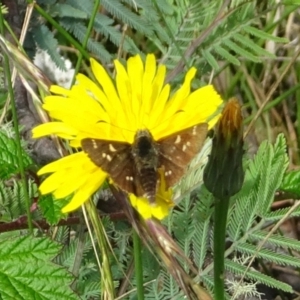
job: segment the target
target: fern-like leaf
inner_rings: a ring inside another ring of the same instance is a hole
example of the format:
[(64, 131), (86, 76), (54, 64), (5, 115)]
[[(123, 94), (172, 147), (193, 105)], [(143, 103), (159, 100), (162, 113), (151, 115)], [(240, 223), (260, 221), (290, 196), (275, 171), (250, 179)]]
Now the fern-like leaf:
[(35, 29), (33, 36), (34, 40), (39, 48), (47, 52), (50, 56), (53, 61), (57, 66), (59, 68), (62, 70), (66, 71), (65, 64), (63, 60), (61, 58), (57, 50), (58, 50), (58, 43), (53, 34), (46, 25), (41, 25)]
[(246, 273), (246, 266), (237, 263), (230, 260), (225, 260), (225, 269), (233, 273), (241, 276), (245, 275), (245, 278), (248, 279), (265, 284), (267, 286), (282, 290), (282, 291), (286, 292), (291, 293), (293, 292), (292, 287), (287, 284), (277, 280), (271, 277), (261, 273), (257, 271), (249, 270), (248, 269)]
[[(273, 236), (268, 237), (267, 242), (267, 244), (273, 246), (277, 247), (281, 247), (287, 249), (295, 250), (300, 252), (300, 242), (297, 240), (291, 238), (276, 234), (271, 235)], [(263, 240), (266, 236), (267, 236), (268, 232), (260, 231), (255, 231), (249, 235), (249, 238), (256, 242)]]
[(131, 11), (125, 6), (123, 5), (121, 1), (115, 0), (102, 0), (101, 3), (110, 13), (118, 18), (133, 28), (142, 33), (146, 35), (150, 36), (154, 33), (153, 32), (150, 25), (143, 19)]

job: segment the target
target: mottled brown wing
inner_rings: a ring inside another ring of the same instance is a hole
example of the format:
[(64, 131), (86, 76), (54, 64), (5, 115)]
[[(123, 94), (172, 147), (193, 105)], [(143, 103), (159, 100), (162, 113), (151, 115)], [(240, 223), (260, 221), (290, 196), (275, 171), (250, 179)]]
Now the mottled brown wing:
[(170, 187), (176, 184), (181, 178), (184, 175), (186, 168), (191, 161), (200, 151), (202, 147), (206, 137), (208, 129), (208, 123), (201, 123), (171, 135), (158, 141), (159, 149), (159, 167), (164, 166), (165, 178), (167, 187)]
[(135, 173), (135, 165), (131, 153), (131, 145), (127, 143), (109, 141), (98, 139), (88, 139), (83, 139), (81, 143), (83, 152), (86, 152), (93, 163), (98, 166), (104, 171), (108, 173), (112, 180), (123, 190), (129, 193), (136, 193)]

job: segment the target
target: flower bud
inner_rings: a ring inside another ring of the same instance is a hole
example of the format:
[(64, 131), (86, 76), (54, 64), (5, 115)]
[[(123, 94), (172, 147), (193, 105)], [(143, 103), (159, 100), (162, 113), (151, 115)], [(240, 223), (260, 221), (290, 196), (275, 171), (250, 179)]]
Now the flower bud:
[(208, 190), (216, 197), (220, 199), (230, 197), (237, 193), (241, 189), (244, 178), (244, 173), (242, 164), (243, 150), (243, 130), (241, 108), (237, 99), (233, 98), (228, 101), (223, 110), (222, 115), (217, 124), (215, 130), (215, 134), (213, 140), (212, 151), (207, 165), (204, 171), (204, 183)]

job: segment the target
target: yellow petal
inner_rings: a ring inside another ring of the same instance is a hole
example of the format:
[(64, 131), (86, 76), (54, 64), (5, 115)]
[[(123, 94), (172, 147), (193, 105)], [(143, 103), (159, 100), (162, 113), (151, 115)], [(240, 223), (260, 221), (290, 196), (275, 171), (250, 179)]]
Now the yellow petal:
[(166, 113), (163, 115), (164, 119), (168, 119), (169, 117), (173, 115), (177, 112), (184, 109), (186, 106), (188, 102), (187, 101), (187, 97), (188, 97), (190, 93), (190, 89), (191, 81), (194, 77), (196, 73), (196, 69), (195, 68), (191, 68), (186, 75), (185, 78), (183, 85), (181, 86), (171, 98), (168, 102), (165, 109)]
[(201, 112), (201, 114), (207, 115), (207, 118), (213, 114), (220, 106), (222, 104), (222, 100), (220, 96), (216, 91), (212, 85), (208, 85), (198, 89), (189, 95), (186, 104), (184, 108), (185, 111), (191, 111), (189, 112), (197, 111)]
[(162, 136), (158, 134), (160, 130), (161, 125), (164, 129), (166, 127), (170, 128), (169, 127), (173, 128), (173, 125), (169, 126), (171, 118), (163, 120), (162, 119), (162, 115), (164, 111), (165, 107), (166, 104), (169, 97), (170, 91), (170, 85), (165, 85), (159, 96), (151, 113), (149, 116), (149, 120), (148, 127), (151, 131), (155, 140), (159, 140)]
[(151, 207), (151, 213), (153, 217), (159, 220), (161, 220), (165, 218), (169, 213), (169, 207), (166, 205), (157, 205), (153, 207)]
[(143, 114), (145, 114), (149, 115), (151, 110), (154, 103), (154, 102), (151, 96), (152, 96), (152, 83), (154, 79), (156, 72), (156, 63), (155, 56), (150, 54), (146, 56), (145, 69), (142, 80), (142, 101), (141, 105), (143, 109)]
[(132, 93), (130, 81), (127, 73), (123, 65), (119, 61), (115, 60), (114, 62), (116, 71), (116, 84), (118, 92), (120, 99), (120, 103), (121, 107), (119, 109), (120, 114), (114, 119), (116, 125), (121, 127), (125, 125), (127, 129), (132, 130), (136, 130), (136, 121), (133, 117), (132, 106), (131, 108)]
[(41, 194), (46, 194), (50, 193), (54, 191), (62, 184), (65, 179), (65, 177), (67, 174), (67, 170), (63, 169), (61, 170), (59, 170), (51, 175), (45, 179), (39, 187)]
[[(186, 98), (184, 103), (182, 103), (180, 108), (176, 112), (175, 105), (170, 111), (174, 112), (173, 115), (168, 114), (169, 116), (168, 118), (166, 114), (161, 113), (162, 118), (159, 121), (157, 126), (153, 128), (152, 133), (156, 140), (180, 131), (195, 125), (202, 123), (209, 123), (210, 128), (217, 121), (216, 117), (218, 114), (216, 113), (222, 104), (222, 100), (220, 96), (211, 85), (204, 87), (200, 88), (192, 93)], [(164, 111), (169, 111), (168, 104), (167, 105)]]
[(100, 103), (103, 108), (103, 113), (105, 112), (110, 116), (114, 114), (115, 113), (115, 109), (112, 105), (108, 98), (101, 88), (83, 74), (78, 74), (78, 80), (80, 85), (77, 86), (83, 86), (91, 97), (95, 99)]
[(100, 188), (104, 181), (107, 175), (99, 169), (90, 175), (87, 182), (84, 186), (80, 187), (71, 200), (62, 210), (63, 214), (77, 209), (78, 208), (86, 201)]
[(133, 206), (138, 212), (142, 217), (144, 220), (148, 219), (152, 217), (150, 206), (149, 208), (150, 205), (147, 199), (139, 197), (139, 198), (134, 196), (136, 195), (131, 195), (130, 197), (130, 201), (132, 198), (135, 200), (131, 201), (132, 206)]
[(82, 152), (77, 152), (79, 153), (72, 154), (64, 157), (58, 160), (48, 164), (40, 169), (37, 174), (42, 175), (48, 173), (56, 172), (57, 170), (61, 170), (70, 168), (77, 165), (82, 165), (82, 160), (89, 160), (86, 153)]
[(58, 94), (68, 96), (71, 92), (71, 91), (60, 86), (54, 85), (53, 84), (50, 88), (50, 92), (56, 94)]
[(66, 176), (64, 180), (60, 186), (54, 191), (54, 194), (55, 198), (59, 199), (60, 198), (64, 198), (76, 191), (79, 188), (85, 184), (88, 184), (87, 180), (88, 180), (90, 176), (89, 172), (87, 172), (87, 170), (80, 169), (82, 170), (77, 170), (81, 167), (78, 166), (75, 170), (70, 171)]
[(78, 131), (72, 127), (62, 122), (49, 122), (51, 123), (46, 123), (39, 125), (32, 130), (33, 138), (37, 138), (52, 134), (55, 134), (61, 137), (68, 139), (72, 139), (76, 135)]
[(155, 105), (159, 104), (158, 103), (158, 98), (164, 86), (165, 77), (166, 73), (166, 66), (162, 65), (161, 65), (157, 67), (157, 72), (153, 81), (152, 87), (151, 100), (153, 103), (153, 109), (155, 109)]
[(120, 100), (114, 85), (110, 77), (107, 73), (104, 68), (93, 59), (91, 59), (91, 64), (92, 70), (97, 80), (102, 87), (104, 93), (109, 101), (110, 105), (114, 108), (114, 111), (119, 111), (117, 110), (121, 109)]
[(140, 56), (136, 54), (136, 56), (129, 58), (127, 62), (127, 69), (128, 77), (130, 82), (131, 90), (131, 98), (128, 104), (129, 105), (131, 104), (132, 117), (136, 120), (135, 128), (140, 128), (142, 127), (141, 120), (142, 116), (141, 113), (142, 91), (143, 86), (142, 85), (142, 81), (144, 70), (143, 62), (142, 61)]

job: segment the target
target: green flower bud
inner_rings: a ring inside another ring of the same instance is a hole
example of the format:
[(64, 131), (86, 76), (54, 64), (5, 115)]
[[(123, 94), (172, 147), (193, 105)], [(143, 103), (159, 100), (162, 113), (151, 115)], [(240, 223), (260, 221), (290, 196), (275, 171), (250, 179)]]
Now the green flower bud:
[(216, 125), (211, 154), (207, 165), (204, 171), (204, 183), (208, 190), (216, 197), (220, 199), (230, 197), (237, 193), (241, 189), (244, 178), (244, 173), (242, 164), (243, 150), (243, 130), (241, 108), (237, 99), (233, 98), (228, 101), (228, 102), (224, 108), (221, 117)]

